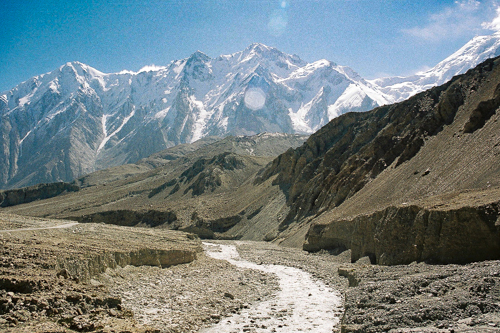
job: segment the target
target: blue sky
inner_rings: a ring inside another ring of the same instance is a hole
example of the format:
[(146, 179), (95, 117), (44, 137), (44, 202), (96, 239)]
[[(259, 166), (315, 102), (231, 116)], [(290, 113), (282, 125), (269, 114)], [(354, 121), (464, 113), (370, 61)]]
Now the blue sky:
[(81, 61), (103, 72), (116, 72), (126, 69), (136, 71), (147, 65), (167, 65), (170, 61), (187, 57), (198, 49), (212, 57), (237, 52), (256, 42), (276, 47), (284, 52), (298, 55), (309, 63), (323, 58), (351, 67), (365, 78), (393, 75), (407, 75), (431, 67), (455, 51), (476, 35), (492, 33), (491, 27), (484, 23), (492, 22), (497, 15), (498, 1), (462, 0), (458, 1), (354, 0), (168, 0), (77, 1), (67, 0), (7, 1), (0, 2), (0, 91), (4, 91), (33, 76), (52, 71), (68, 61)]

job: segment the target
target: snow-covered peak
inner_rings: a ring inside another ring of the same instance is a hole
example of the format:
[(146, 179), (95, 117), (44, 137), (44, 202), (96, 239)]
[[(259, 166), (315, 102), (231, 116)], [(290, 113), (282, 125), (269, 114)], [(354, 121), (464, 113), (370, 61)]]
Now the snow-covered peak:
[(334, 64), (333, 65), (335, 70), (340, 73), (344, 75), (350, 79), (350, 80), (357, 81), (361, 81), (365, 82), (365, 80), (355, 71), (351, 68), (347, 66), (342, 66)]
[(438, 85), (443, 83), (451, 79), (455, 75), (463, 73), (489, 58), (500, 55), (500, 33), (498, 32), (488, 36), (478, 36), (474, 38), (457, 51), (438, 64), (433, 69), (420, 73), (416, 74), (428, 77), (434, 76), (439, 78)]
[(294, 80), (308, 80), (311, 76), (316, 74), (324, 70), (330, 68), (331, 70), (333, 64), (332, 62), (323, 59), (306, 65), (298, 68), (293, 71), (288, 77), (283, 79), (283, 81)]
[(182, 71), (184, 74), (184, 80), (195, 79), (199, 81), (207, 81), (213, 79), (213, 74), (211, 62), (212, 59), (201, 51), (195, 51), (189, 58), (185, 60), (184, 64), (182, 67)]
[(336, 65), (335, 63), (325, 59), (322, 59), (306, 65), (305, 67), (309, 68), (310, 69), (317, 69), (327, 67), (337, 66)]
[(273, 47), (270, 47), (260, 43), (252, 44), (244, 50), (231, 55), (231, 58), (236, 58), (239, 63), (252, 63), (250, 64), (261, 63), (266, 66), (276, 68), (276, 72), (281, 72), (277, 75), (284, 75), (283, 71), (290, 71), (308, 64), (295, 55), (286, 54)]
[(360, 77), (358, 73), (346, 66), (340, 66), (333, 62), (323, 59), (322, 59), (298, 68), (291, 73), (288, 77), (281, 81), (303, 81), (316, 80), (322, 78), (327, 78), (330, 82), (334, 81), (338, 82), (338, 80), (346, 80), (352, 82), (359, 82), (364, 84), (368, 84), (364, 79)]
[(212, 59), (209, 56), (202, 52), (198, 50), (192, 54), (188, 59), (187, 62), (208, 62)]
[[(0, 114), (13, 125), (0, 127), (2, 137), (11, 139), (12, 155), (8, 157), (23, 175), (30, 175), (34, 167), (39, 168), (37, 181), (54, 181), (67, 180), (100, 168), (132, 162), (172, 145), (195, 141), (206, 136), (253, 135), (264, 132), (301, 133), (312, 133), (336, 116), (353, 111), (366, 111), (386, 102), (382, 94), (349, 68), (324, 60), (308, 64), (297, 56), (284, 53), (272, 47), (256, 43), (237, 53), (212, 59), (201, 51), (197, 51), (187, 58), (170, 62), (166, 67), (149, 65), (136, 72), (103, 73), (81, 62), (70, 62), (51, 72), (31, 79), (17, 86), (0, 97)], [(36, 167), (29, 158), (40, 151), (48, 152), (40, 161)], [(47, 173), (46, 165), (55, 165)], [(18, 180), (5, 179), (13, 184)], [(66, 171), (70, 163), (72, 172)]]
[(435, 86), (443, 84), (450, 80), (453, 76), (465, 73), (468, 70), (476, 66), (487, 59), (500, 55), (500, 34), (499, 32), (486, 36), (476, 36), (457, 51), (445, 59), (429, 70), (423, 71), (407, 77), (389, 77), (370, 80), (371, 83), (380, 86), (383, 91), (387, 94), (392, 95), (395, 101), (400, 101)]
[(74, 62), (69, 62), (63, 65), (59, 68), (59, 72), (71, 75), (84, 77), (88, 79), (92, 79), (96, 77), (102, 77), (107, 75), (90, 66), (83, 63), (76, 61), (72, 61)]
[(254, 43), (250, 45), (242, 52), (243, 57), (245, 58), (251, 56), (249, 57), (256, 56), (265, 56), (271, 54), (277, 54), (281, 55), (284, 54), (275, 48), (259, 43)]

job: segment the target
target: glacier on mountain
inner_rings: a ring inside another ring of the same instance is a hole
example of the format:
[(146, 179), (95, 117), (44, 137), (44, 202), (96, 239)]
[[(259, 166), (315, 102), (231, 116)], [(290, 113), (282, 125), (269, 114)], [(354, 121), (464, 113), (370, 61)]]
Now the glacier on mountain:
[(486, 59), (500, 54), (500, 33), (487, 36), (478, 36), (430, 70), (407, 77), (394, 77), (365, 80), (350, 68), (325, 60), (307, 63), (295, 55), (288, 55), (272, 47), (256, 43), (239, 52), (212, 58), (198, 50), (188, 58), (173, 61), (166, 66), (148, 65), (136, 72), (103, 73), (81, 62), (70, 62), (52, 72), (34, 77), (0, 95), (0, 183), (0, 188), (18, 187), (43, 182), (67, 181), (102, 168), (135, 162), (160, 150), (182, 143), (192, 142), (207, 136), (246, 135), (268, 132), (311, 134), (316, 131), (332, 119), (344, 113), (366, 111), (378, 106), (403, 100), (430, 87), (441, 84), (475, 66)]
[(212, 59), (199, 50), (186, 59), (173, 61), (167, 66), (145, 66), (137, 72), (127, 71), (107, 74), (79, 62), (70, 62), (52, 72), (35, 77), (2, 94), (0, 104), (2, 145), (2, 160), (8, 162), (0, 164), (0, 187), (24, 186), (39, 182), (66, 181), (98, 169), (136, 161), (158, 151), (181, 143), (192, 142), (207, 136), (251, 135), (263, 132), (312, 133), (336, 116), (349, 111), (365, 111), (390, 101), (376, 85), (364, 80), (351, 69), (323, 60), (308, 64), (295, 55), (289, 55), (257, 42), (242, 51)]

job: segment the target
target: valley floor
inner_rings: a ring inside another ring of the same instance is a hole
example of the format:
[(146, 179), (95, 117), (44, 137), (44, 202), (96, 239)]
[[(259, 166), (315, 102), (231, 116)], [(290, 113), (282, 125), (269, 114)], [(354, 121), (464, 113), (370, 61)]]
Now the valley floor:
[[(0, 270), (0, 332), (9, 332), (273, 332), (305, 331), (316, 332), (500, 332), (500, 261), (488, 261), (462, 265), (431, 265), (420, 263), (396, 266), (372, 266), (367, 257), (351, 264), (349, 251), (333, 254), (324, 251), (313, 254), (294, 248), (287, 248), (264, 242), (216, 241), (202, 242), (198, 239), (189, 238), (187, 234), (158, 229), (117, 227), (98, 224), (69, 224), (63, 221), (27, 218), (0, 214), (0, 243), (2, 250)], [(161, 257), (162, 250), (185, 250), (187, 254), (196, 252), (196, 259), (186, 257), (185, 263), (170, 265), (166, 268), (136, 265), (114, 265), (104, 253), (112, 252), (115, 260), (173, 260), (173, 256)], [(108, 268), (85, 279), (85, 272), (95, 268), (106, 259)]]
[[(222, 261), (203, 255), (197, 261), (165, 270), (154, 268), (128, 268), (113, 273), (113, 296), (122, 298), (125, 306), (133, 310), (138, 321), (156, 328), (161, 332), (324, 332), (320, 326), (323, 320), (318, 320), (316, 327), (308, 326), (310, 317), (315, 315), (311, 308), (300, 325), (293, 327), (293, 311), (300, 312), (292, 303), (304, 305), (299, 291), (294, 291), (290, 298), (295, 298), (295, 302), (284, 303), (280, 298), (280, 292), (286, 289), (276, 279), (276, 273), (265, 273), (271, 265), (296, 268), (311, 275), (312, 280), (302, 288), (314, 290), (313, 282), (324, 284), (322, 288), (341, 293), (340, 304), (333, 304), (327, 296), (310, 293), (325, 318), (330, 314), (339, 321), (331, 320), (329, 332), (390, 332), (394, 333), (413, 332), (500, 332), (500, 261), (489, 261), (460, 265), (431, 265), (423, 263), (413, 263), (409, 265), (387, 266), (371, 265), (367, 256), (356, 263), (351, 263), (349, 250), (336, 255), (325, 252), (310, 254), (299, 249), (280, 247), (270, 243), (235, 241), (209, 241), (204, 243), (205, 250)], [(229, 254), (231, 248), (236, 249), (240, 257)]]
[[(347, 288), (347, 281), (336, 274), (340, 264), (348, 260), (348, 256), (338, 256), (334, 261), (330, 255), (315, 255), (296, 249), (284, 248), (265, 242), (212, 241), (203, 243), (208, 255), (202, 255), (194, 262), (163, 270), (150, 267), (137, 268), (128, 266), (124, 269), (110, 270), (98, 279), (110, 288), (111, 295), (123, 298), (123, 305), (135, 313), (137, 321), (163, 332), (294, 332), (298, 331), (321, 332), (341, 331), (339, 323), (343, 313), (341, 292)], [(223, 257), (227, 248), (237, 249), (240, 257)], [(216, 256), (220, 246), (222, 255)], [(211, 255), (219, 258), (224, 260), (213, 259)], [(301, 300), (301, 293), (305, 295)], [(303, 316), (300, 320), (297, 315)]]

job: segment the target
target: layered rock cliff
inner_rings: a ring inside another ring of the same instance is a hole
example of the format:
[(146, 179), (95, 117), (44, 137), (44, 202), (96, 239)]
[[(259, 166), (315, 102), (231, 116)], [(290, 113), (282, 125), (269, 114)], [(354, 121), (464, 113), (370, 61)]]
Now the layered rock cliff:
[(40, 200), (50, 198), (66, 192), (74, 192), (79, 190), (78, 185), (60, 182), (58, 183), (40, 184), (24, 188), (10, 190), (0, 191), (0, 207), (4, 207), (28, 203), (36, 200)]
[(486, 205), (445, 210), (433, 209), (427, 209), (413, 205), (396, 207), (392, 206), (368, 215), (361, 215), (351, 219), (340, 219), (328, 224), (315, 224), (309, 230), (304, 249), (310, 251), (336, 248), (351, 249), (351, 259), (355, 261), (369, 255), (371, 262), (384, 265), (399, 264), (408, 264), (414, 261), (419, 262), (423, 261), (435, 263), (456, 263), (461, 264), (471, 262), (498, 258), (500, 251), (500, 222), (499, 201)]

